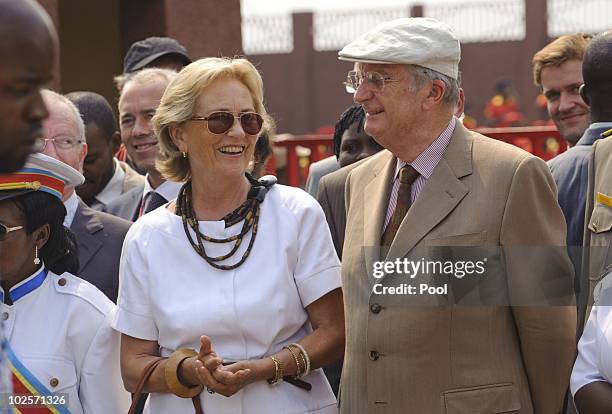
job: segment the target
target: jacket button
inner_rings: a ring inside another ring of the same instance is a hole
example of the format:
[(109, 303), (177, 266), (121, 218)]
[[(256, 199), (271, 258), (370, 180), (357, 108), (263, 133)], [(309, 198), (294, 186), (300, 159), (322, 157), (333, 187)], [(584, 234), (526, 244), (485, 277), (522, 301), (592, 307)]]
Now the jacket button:
[(371, 350), (369, 356), (370, 360), (375, 361), (379, 359), (380, 355), (378, 351), (373, 350), (372, 352)]
[(380, 312), (382, 309), (381, 305), (378, 304), (378, 303), (374, 303), (370, 305), (370, 309), (372, 313), (376, 314), (380, 313)]
[(51, 387), (57, 387), (59, 384), (59, 380), (56, 378), (54, 377), (50, 379), (49, 383)]
[(8, 320), (9, 316), (10, 315), (6, 312), (3, 312), (1, 316), (1, 319), (4, 321)]
[(65, 286), (67, 282), (65, 278), (60, 278), (58, 281), (58, 285), (61, 286)]

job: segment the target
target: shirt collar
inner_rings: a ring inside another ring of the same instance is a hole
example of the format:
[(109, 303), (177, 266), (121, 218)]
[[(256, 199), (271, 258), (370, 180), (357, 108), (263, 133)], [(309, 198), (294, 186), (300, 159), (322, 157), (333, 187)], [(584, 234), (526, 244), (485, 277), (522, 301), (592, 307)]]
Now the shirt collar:
[(143, 193), (143, 200), (149, 192), (154, 191), (169, 201), (177, 198), (179, 192), (183, 184), (178, 182), (169, 181), (165, 181), (156, 188), (154, 190), (150, 183), (148, 173), (145, 178), (145, 181)]
[[(44, 265), (34, 273), (34, 274), (12, 287), (9, 291), (9, 295), (13, 303), (35, 290), (42, 285), (48, 273), (48, 268), (47, 270)], [(4, 304), (4, 291), (0, 286), (0, 302)]]
[(108, 204), (122, 194), (123, 186), (123, 182), (125, 177), (125, 173), (116, 159), (113, 159), (114, 165), (114, 174), (108, 182), (106, 186), (95, 197), (96, 201), (103, 205), (107, 205)]
[(78, 205), (78, 197), (75, 190), (73, 193), (64, 203), (67, 213), (63, 223), (65, 227), (70, 228), (74, 219)]
[(430, 178), (435, 168), (443, 156), (444, 152), (450, 141), (456, 125), (456, 118), (452, 116), (445, 130), (412, 162), (408, 163), (398, 158), (394, 177), (394, 181), (399, 176), (399, 172), (402, 167), (409, 164), (422, 176), (426, 179)]

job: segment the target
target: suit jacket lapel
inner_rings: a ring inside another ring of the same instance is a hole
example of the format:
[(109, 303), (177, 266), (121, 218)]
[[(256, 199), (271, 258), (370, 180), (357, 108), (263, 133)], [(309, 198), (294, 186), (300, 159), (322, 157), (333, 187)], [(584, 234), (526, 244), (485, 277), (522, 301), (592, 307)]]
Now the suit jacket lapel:
[(103, 229), (103, 224), (96, 215), (95, 211), (89, 208), (80, 200), (71, 228), (77, 239), (77, 243), (79, 251), (79, 273), (81, 273), (99, 249), (102, 247), (103, 243), (96, 238), (94, 234)]
[(386, 260), (392, 260), (406, 256), (422, 239), (456, 207), (470, 190), (459, 179), (472, 173), (472, 148), (473, 140), (469, 132), (458, 122), (451, 140), (442, 158), (399, 227), (397, 235), (389, 249)]
[(386, 216), (390, 189), (392, 179), (396, 166), (395, 158), (390, 152), (385, 151), (373, 168), (373, 175), (371, 180), (364, 188), (363, 194), (364, 200), (364, 230), (363, 241), (365, 261), (368, 276), (372, 282), (375, 280), (371, 274), (373, 267), (373, 263), (380, 260), (381, 255), (380, 250), (381, 230)]

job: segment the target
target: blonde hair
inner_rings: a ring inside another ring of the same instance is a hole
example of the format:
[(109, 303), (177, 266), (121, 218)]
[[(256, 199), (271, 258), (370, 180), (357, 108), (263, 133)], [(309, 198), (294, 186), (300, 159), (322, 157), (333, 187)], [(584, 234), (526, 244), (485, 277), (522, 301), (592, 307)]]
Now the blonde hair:
[(536, 86), (541, 86), (541, 73), (544, 68), (549, 67), (557, 67), (569, 60), (582, 60), (587, 47), (593, 35), (582, 33), (573, 33), (575, 34), (564, 35), (553, 41), (535, 54), (532, 60), (533, 78)]
[(170, 127), (179, 125), (187, 120), (193, 115), (198, 98), (205, 88), (220, 78), (230, 78), (238, 80), (247, 87), (253, 100), (255, 111), (264, 118), (264, 130), (271, 124), (263, 103), (263, 83), (260, 75), (256, 68), (248, 60), (241, 58), (204, 58), (193, 62), (184, 68), (170, 83), (165, 91), (152, 122), (160, 147), (160, 155), (156, 163), (156, 168), (166, 179), (181, 182), (191, 179), (191, 174), (188, 159), (184, 158), (179, 150), (172, 140), (169, 131)]

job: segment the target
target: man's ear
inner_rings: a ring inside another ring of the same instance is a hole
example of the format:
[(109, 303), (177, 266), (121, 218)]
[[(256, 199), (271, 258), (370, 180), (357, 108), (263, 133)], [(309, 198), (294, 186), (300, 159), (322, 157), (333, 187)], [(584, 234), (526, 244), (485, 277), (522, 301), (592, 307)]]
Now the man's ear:
[(587, 88), (585, 84), (582, 84), (579, 88), (579, 93), (584, 102), (589, 106), (590, 106), (588, 95)]
[(112, 135), (110, 141), (110, 145), (114, 156), (119, 150), (122, 142), (121, 139), (121, 135), (119, 131), (115, 131)]
[(430, 83), (428, 94), (424, 101), (424, 108), (429, 109), (433, 107), (441, 104), (444, 98), (445, 90), (446, 90), (446, 86), (443, 81), (439, 80), (434, 80)]

